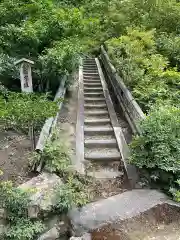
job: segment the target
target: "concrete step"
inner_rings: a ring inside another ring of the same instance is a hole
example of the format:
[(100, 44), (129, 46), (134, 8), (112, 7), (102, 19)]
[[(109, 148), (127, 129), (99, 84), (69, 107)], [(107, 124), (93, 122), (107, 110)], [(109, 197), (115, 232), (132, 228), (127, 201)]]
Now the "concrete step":
[(99, 77), (93, 78), (95, 77), (83, 77), (84, 82), (86, 82), (97, 83), (95, 82), (101, 83), (101, 81)]
[(85, 58), (84, 57), (83, 62), (94, 61), (95, 63), (95, 58), (93, 57), (87, 57), (89, 58)]
[(101, 149), (98, 151), (99, 150), (95, 151), (94, 150), (91, 152), (86, 152), (85, 155), (85, 159), (91, 161), (117, 161), (121, 159), (120, 154), (115, 148), (113, 152), (111, 148), (110, 150), (112, 151), (108, 151), (110, 149), (106, 149), (108, 150), (106, 151), (101, 151)]
[(91, 108), (98, 109), (107, 108), (107, 105), (105, 104), (84, 104), (84, 108), (89, 109), (93, 109)]
[(96, 64), (95, 59), (91, 59), (93, 60), (85, 60), (84, 59), (83, 64), (87, 64), (91, 63)]
[(105, 98), (101, 97), (102, 98), (93, 98), (85, 97), (84, 100), (86, 103), (91, 103), (92, 104), (93, 103), (95, 104), (102, 103), (100, 104), (104, 103), (102, 104), (106, 103)]
[(111, 123), (110, 119), (108, 118), (101, 119), (95, 118), (93, 119), (85, 119), (84, 123), (87, 125), (95, 126), (100, 125), (107, 125)]
[(83, 73), (86, 74), (94, 74), (92, 73), (98, 74), (98, 72), (99, 74), (98, 69), (93, 68), (95, 69), (84, 68), (86, 69), (83, 69)]
[(90, 67), (84, 66), (83, 69), (84, 74), (86, 72), (97, 72), (98, 71), (97, 67), (93, 66)]
[(85, 115), (88, 116), (98, 116), (96, 117), (101, 116), (108, 115), (109, 117), (108, 111), (106, 110), (98, 110), (100, 111), (92, 110), (87, 110), (89, 111), (85, 111)]
[(99, 73), (97, 72), (85, 72), (84, 75), (91, 76), (99, 76)]
[(84, 63), (83, 66), (83, 68), (97, 68), (97, 67), (96, 63)]
[(85, 127), (84, 130), (85, 135), (91, 136), (96, 135), (113, 135), (114, 133), (113, 128), (111, 127)]
[(96, 179), (101, 180), (115, 179), (116, 178), (121, 177), (125, 174), (123, 172), (117, 171), (114, 170), (114, 171), (111, 169), (103, 169), (99, 171), (97, 171), (87, 172), (87, 175)]
[(84, 88), (84, 92), (94, 92), (98, 91), (102, 92), (103, 90), (103, 88), (101, 87), (87, 87), (89, 88), (85, 87)]
[(99, 148), (103, 148), (110, 147), (110, 148), (118, 146), (117, 145), (117, 143), (115, 139), (86, 139), (85, 142), (85, 147), (90, 148), (98, 147)]
[(92, 75), (88, 74), (83, 74), (84, 79), (96, 79), (94, 80), (99, 79), (100, 79), (99, 74), (93, 74), (95, 75), (90, 74)]
[(91, 79), (84, 79), (84, 84), (96, 84), (102, 86), (102, 84), (100, 80), (100, 79), (93, 80)]
[(93, 61), (95, 62), (95, 58), (93, 56), (92, 58), (88, 57), (89, 58), (84, 58), (83, 60), (84, 62)]
[(84, 96), (87, 97), (103, 97), (104, 95), (103, 91), (99, 92), (84, 92)]
[(89, 82), (91, 83), (84, 82), (84, 87), (88, 88), (95, 87), (102, 87), (102, 85), (100, 81), (98, 82), (100, 83), (93, 82)]

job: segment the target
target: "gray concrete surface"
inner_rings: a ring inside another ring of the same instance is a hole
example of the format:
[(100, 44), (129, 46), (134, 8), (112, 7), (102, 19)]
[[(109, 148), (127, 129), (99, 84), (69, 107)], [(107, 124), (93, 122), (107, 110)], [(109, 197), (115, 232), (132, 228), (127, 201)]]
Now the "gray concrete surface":
[[(174, 202), (169, 200), (167, 196), (160, 192), (155, 190), (150, 190), (140, 189), (138, 190), (134, 190), (123, 193), (97, 202), (91, 203), (87, 205), (80, 209), (75, 209), (70, 211), (69, 214), (74, 231), (79, 237), (84, 233), (94, 229), (97, 229), (101, 227), (106, 224), (112, 223), (134, 217), (158, 205), (165, 203), (172, 204), (173, 206)], [(180, 206), (179, 204), (175, 204), (176, 206)]]

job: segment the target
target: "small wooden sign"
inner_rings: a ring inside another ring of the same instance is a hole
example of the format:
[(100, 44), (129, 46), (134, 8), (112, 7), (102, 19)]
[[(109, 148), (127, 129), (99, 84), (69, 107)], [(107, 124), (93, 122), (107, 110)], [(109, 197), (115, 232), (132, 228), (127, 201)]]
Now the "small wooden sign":
[(34, 66), (34, 62), (30, 60), (23, 58), (15, 62), (15, 65), (20, 65), (20, 74), (21, 88), (22, 92), (25, 92), (29, 93), (33, 92), (32, 77), (32, 73), (31, 68), (33, 64)]

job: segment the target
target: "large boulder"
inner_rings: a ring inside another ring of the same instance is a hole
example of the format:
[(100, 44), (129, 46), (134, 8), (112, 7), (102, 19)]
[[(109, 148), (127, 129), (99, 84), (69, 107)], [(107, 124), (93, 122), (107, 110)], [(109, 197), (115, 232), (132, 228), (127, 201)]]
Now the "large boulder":
[(43, 173), (33, 178), (27, 182), (19, 186), (19, 188), (32, 192), (31, 193), (30, 199), (31, 201), (28, 208), (28, 216), (31, 218), (37, 218), (40, 213), (44, 215), (48, 214), (56, 204), (58, 200), (56, 196), (56, 190), (63, 184), (60, 178), (55, 174), (44, 172)]

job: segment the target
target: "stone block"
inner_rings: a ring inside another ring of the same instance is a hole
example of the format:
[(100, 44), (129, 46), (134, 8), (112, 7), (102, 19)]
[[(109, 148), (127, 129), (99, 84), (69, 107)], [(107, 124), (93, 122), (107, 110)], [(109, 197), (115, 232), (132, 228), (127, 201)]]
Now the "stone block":
[(87, 233), (86, 232), (83, 236), (79, 237), (72, 237), (68, 240), (91, 240), (91, 234)]
[(65, 237), (68, 229), (68, 228), (66, 223), (62, 221), (59, 222), (53, 227), (49, 230), (43, 234), (37, 239), (40, 240), (54, 240), (58, 239), (62, 236), (63, 237), (64, 235)]
[(96, 202), (90, 203), (80, 209), (74, 209), (69, 212), (69, 216), (71, 220), (71, 222), (75, 235), (80, 236), (86, 232), (100, 228), (104, 225), (114, 223), (118, 221), (122, 221), (136, 216), (158, 205), (164, 204), (168, 201), (168, 197), (162, 193), (158, 191), (154, 190), (147, 190), (140, 189), (125, 192), (106, 199), (103, 199)]
[(56, 194), (56, 190), (59, 186), (63, 184), (60, 178), (55, 174), (47, 173), (48, 172), (43, 172), (43, 173), (33, 178), (27, 182), (19, 186), (20, 189), (26, 190), (31, 192), (30, 197), (30, 201), (31, 201), (28, 208), (28, 216), (31, 218), (37, 218), (40, 213), (44, 213), (42, 214), (44, 215), (48, 213), (52, 210), (53, 206), (56, 205), (57, 201)]

